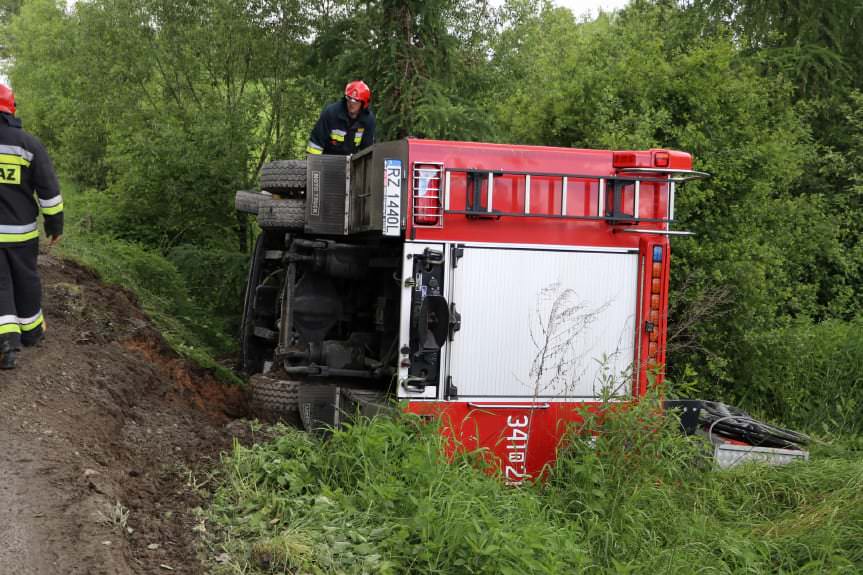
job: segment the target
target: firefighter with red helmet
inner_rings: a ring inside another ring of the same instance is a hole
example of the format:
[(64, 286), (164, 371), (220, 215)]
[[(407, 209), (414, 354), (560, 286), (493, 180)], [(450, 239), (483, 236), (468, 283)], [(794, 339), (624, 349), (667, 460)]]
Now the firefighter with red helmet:
[(51, 246), (60, 239), (63, 229), (63, 203), (57, 179), (47, 152), (39, 140), (22, 129), (20, 120), (15, 117), (16, 107), (14, 94), (8, 86), (0, 84), (0, 369), (11, 369), (15, 367), (17, 353), (22, 345), (27, 346), (38, 344), (44, 334), (45, 327), (41, 306), (41, 284), (37, 268), (38, 238), (37, 216), (43, 214), (45, 231)]
[(343, 99), (328, 105), (322, 112), (310, 135), (307, 147), (307, 153), (316, 155), (323, 154), (349, 155), (357, 152), (373, 144), (375, 135), (375, 116), (369, 107), (371, 99), (371, 90), (362, 80), (355, 80), (346, 85)]

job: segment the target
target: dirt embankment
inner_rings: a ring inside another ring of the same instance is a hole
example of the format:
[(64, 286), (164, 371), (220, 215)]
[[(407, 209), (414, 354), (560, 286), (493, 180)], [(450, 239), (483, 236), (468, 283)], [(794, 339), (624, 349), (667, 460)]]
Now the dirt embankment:
[(48, 327), (46, 340), (38, 347), (25, 349), (19, 356), (18, 369), (0, 373), (0, 574), (30, 575), (200, 573), (204, 571), (195, 549), (195, 519), (189, 510), (201, 502), (194, 485), (232, 440), (231, 418), (243, 415), (244, 405), (239, 389), (223, 386), (206, 373), (191, 367), (170, 351), (126, 291), (102, 285), (89, 271), (47, 255), (40, 258), (44, 288), (44, 310)]

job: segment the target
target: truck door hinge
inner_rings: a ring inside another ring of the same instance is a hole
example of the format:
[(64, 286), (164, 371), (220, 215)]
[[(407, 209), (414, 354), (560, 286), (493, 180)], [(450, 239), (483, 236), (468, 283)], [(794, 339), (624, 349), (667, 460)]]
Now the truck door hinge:
[(461, 329), (461, 314), (457, 311), (455, 303), (451, 303), (449, 327), (449, 340), (453, 342), (455, 333)]
[(451, 245), (451, 259), (453, 268), (458, 268), (458, 262), (464, 255), (464, 245), (460, 244), (456, 245)]

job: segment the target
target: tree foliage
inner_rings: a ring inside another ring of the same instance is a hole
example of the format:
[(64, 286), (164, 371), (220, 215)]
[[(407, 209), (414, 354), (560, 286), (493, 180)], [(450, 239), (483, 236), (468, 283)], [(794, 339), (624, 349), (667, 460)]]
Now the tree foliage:
[(863, 5), (857, 0), (836, 0), (829, 2), (814, 0), (698, 0), (695, 5), (712, 25), (727, 25), (732, 29), (746, 51), (757, 55), (776, 71), (780, 71), (793, 81), (796, 94), (804, 98), (817, 96), (830, 97), (841, 95), (843, 91), (837, 87), (860, 88), (863, 81), (863, 43), (860, 39), (863, 32)]
[[(92, 223), (101, 232), (153, 246), (168, 254), (191, 245), (204, 249), (237, 250), (247, 233), (230, 206), (234, 190), (254, 187), (261, 164), (272, 157), (300, 157), (316, 113), (355, 77), (370, 83), (382, 139), (415, 136), (565, 146), (612, 148), (668, 147), (692, 152), (698, 168), (714, 174), (711, 180), (690, 185), (678, 197), (678, 227), (696, 231), (696, 239), (674, 240), (671, 373), (694, 378), (714, 396), (751, 401), (747, 392), (771, 380), (752, 365), (782, 333), (801, 334), (823, 322), (830, 331), (860, 315), (863, 278), (863, 95), (863, 51), (859, 0), (820, 3), (813, 0), (633, 0), (626, 9), (588, 20), (543, 0), (509, 0), (496, 9), (484, 0), (191, 0), (82, 0), (72, 10), (55, 0), (8, 1), (0, 5), (14, 59), (11, 75), (25, 122), (49, 144), (64, 173), (88, 191)], [(788, 408), (766, 403), (763, 408), (788, 415)]]
[(258, 169), (277, 142), (281, 153), (295, 147), (280, 137), (308, 119), (290, 106), (293, 95), (303, 92), (296, 80), (295, 52), (303, 47), (301, 40), (309, 32), (301, 3), (280, 1), (248, 3), (235, 0), (203, 0), (186, 4), (162, 1), (98, 0), (79, 2), (69, 15), (53, 0), (28, 1), (13, 21), (15, 56), (12, 78), (22, 104), (22, 116), (56, 151), (61, 167), (78, 182), (107, 195), (116, 208), (106, 223), (118, 236), (139, 239), (166, 249), (183, 242), (219, 242), (238, 225), (229, 204), (234, 191), (253, 186)]
[(487, 135), (488, 126), (482, 106), (484, 93), (491, 88), (491, 71), (487, 62), (489, 43), (494, 27), (491, 12), (485, 0), (360, 0), (346, 3), (347, 10), (331, 14), (323, 23), (314, 44), (310, 63), (315, 70), (323, 70), (330, 85), (341, 86), (348, 78), (363, 77), (373, 86), (381, 134), (384, 139), (398, 139), (409, 135), (442, 138), (473, 139)]

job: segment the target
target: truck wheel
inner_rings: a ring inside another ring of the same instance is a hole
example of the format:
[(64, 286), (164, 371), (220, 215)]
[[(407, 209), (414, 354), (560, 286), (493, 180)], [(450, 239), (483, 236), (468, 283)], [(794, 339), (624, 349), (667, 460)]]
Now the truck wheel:
[(242, 369), (249, 374), (261, 372), (268, 351), (263, 347), (254, 334), (255, 322), (254, 304), (255, 300), (255, 290), (261, 279), (264, 261), (265, 243), (265, 234), (260, 234), (256, 241), (248, 273), (244, 302), (244, 307), (241, 325), (241, 359)]
[(243, 190), (235, 192), (235, 209), (240, 212), (251, 214), (257, 214), (261, 201), (270, 198), (270, 196), (256, 191), (248, 191)]
[(263, 229), (303, 230), (305, 223), (305, 200), (298, 198), (277, 199), (273, 198), (260, 203), (258, 210), (257, 219), (259, 226)]
[(261, 190), (279, 194), (288, 194), (305, 190), (306, 186), (306, 160), (277, 160), (263, 165), (261, 169), (260, 180)]
[(295, 381), (277, 379), (264, 375), (259, 374), (250, 378), (251, 398), (251, 405), (252, 413), (261, 419), (269, 421), (282, 421), (299, 427), (301, 423), (299, 411), (299, 388), (301, 384)]

